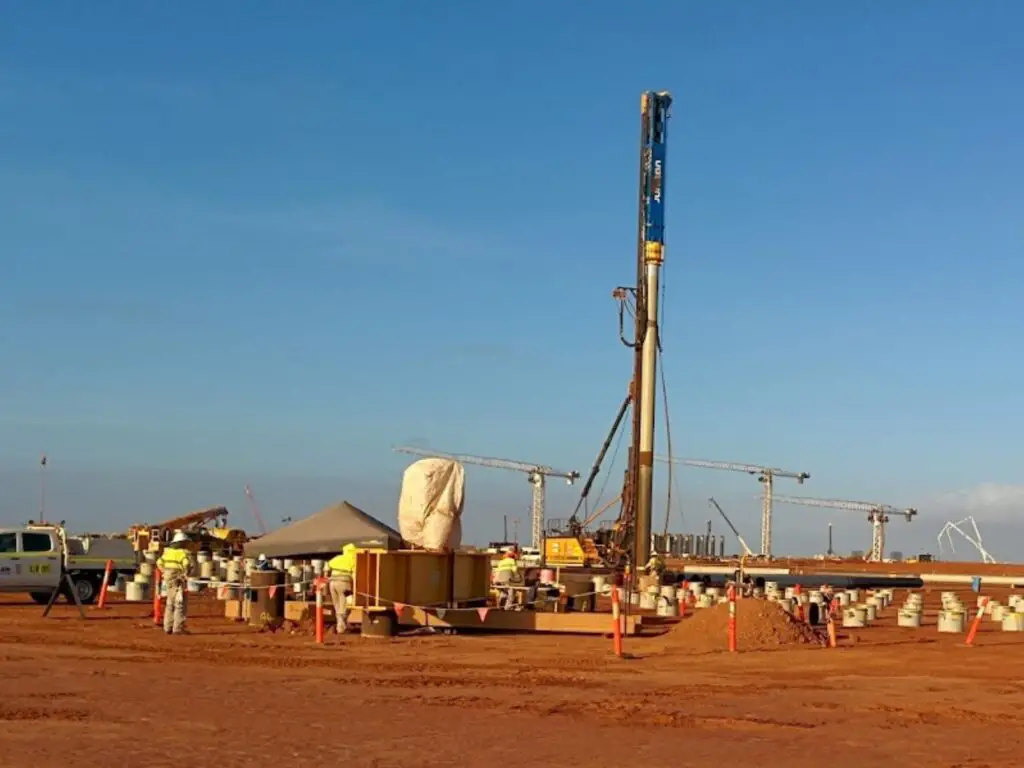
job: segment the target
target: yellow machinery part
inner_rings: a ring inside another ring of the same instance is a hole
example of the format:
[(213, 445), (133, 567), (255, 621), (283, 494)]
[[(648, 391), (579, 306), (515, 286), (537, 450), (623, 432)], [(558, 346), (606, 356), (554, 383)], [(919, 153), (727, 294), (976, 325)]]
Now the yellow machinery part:
[(550, 537), (545, 540), (545, 562), (548, 566), (561, 567), (581, 567), (601, 564), (601, 559), (592, 539), (586, 538), (568, 537)]

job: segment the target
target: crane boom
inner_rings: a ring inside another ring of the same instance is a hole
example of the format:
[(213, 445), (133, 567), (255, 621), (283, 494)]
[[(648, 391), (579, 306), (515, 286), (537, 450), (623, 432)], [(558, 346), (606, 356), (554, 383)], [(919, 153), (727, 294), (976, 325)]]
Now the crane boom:
[(904, 516), (908, 523), (918, 514), (918, 509), (909, 507), (902, 509), (890, 505), (864, 501), (857, 501), (780, 496), (774, 499), (778, 502), (812, 507), (838, 509), (867, 512), (867, 519), (872, 525), (872, 537), (871, 550), (868, 559), (873, 562), (882, 562), (884, 558), (885, 532), (890, 514), (898, 514)]
[(680, 464), (695, 467), (733, 471), (756, 475), (763, 486), (762, 504), (761, 557), (770, 558), (772, 550), (772, 534), (774, 487), (775, 478), (795, 479), (801, 485), (812, 476), (808, 473), (793, 471), (759, 465), (739, 462), (698, 459), (688, 459), (659, 456), (658, 461)]
[(877, 511), (886, 514), (902, 514), (906, 516), (912, 516), (917, 514), (917, 510), (912, 508), (902, 509), (889, 505), (863, 501), (855, 501), (831, 499), (823, 499), (803, 497), (776, 496), (775, 500), (780, 502), (805, 506), (848, 510), (855, 511)]
[(268, 532), (258, 504), (249, 485), (245, 485), (244, 492), (250, 505), (250, 508), (260, 530), (262, 536)]
[(728, 517), (716, 500), (712, 497), (707, 501), (716, 509), (737, 538), (744, 550), (746, 556), (753, 558), (754, 554), (738, 530)]
[(743, 472), (754, 475), (765, 473), (770, 473), (777, 477), (796, 479), (801, 482), (810, 478), (810, 474), (805, 472), (798, 472), (745, 463), (707, 460), (699, 459), (688, 459), (672, 457), (658, 456), (657, 461), (668, 462), (694, 467), (716, 469)]
[(467, 464), (522, 472), (526, 474), (533, 489), (531, 512), (531, 535), (533, 547), (540, 548), (542, 543), (545, 514), (546, 488), (546, 477), (564, 478), (570, 486), (580, 477), (580, 472), (555, 469), (547, 465), (508, 459), (436, 451), (410, 446), (397, 446), (392, 450), (402, 453), (434, 458), (443, 458)]
[(524, 472), (538, 472), (550, 477), (558, 477), (574, 481), (580, 477), (579, 473), (575, 471), (558, 470), (546, 465), (507, 459), (496, 458), (429, 450), (410, 446), (400, 446), (393, 449), (397, 452), (436, 458), (445, 458), (463, 463)]

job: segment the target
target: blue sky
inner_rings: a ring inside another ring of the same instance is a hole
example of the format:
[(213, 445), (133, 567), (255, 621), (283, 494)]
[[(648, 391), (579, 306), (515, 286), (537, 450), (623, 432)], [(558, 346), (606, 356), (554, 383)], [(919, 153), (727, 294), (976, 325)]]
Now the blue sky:
[[(668, 156), (665, 361), (676, 453), (810, 470), (813, 480), (795, 493), (918, 505), (921, 517), (890, 532), (894, 548), (932, 547), (942, 521), (966, 509), (1009, 532), (1020, 497), (1020, 309), (1024, 108), (1019, 86), (1023, 8), (1012, 2), (790, 3), (598, 2), (295, 4), (252, 2), (5, 2), (0, 42), (0, 358), (0, 506), (11, 521), (37, 510), (37, 455), (50, 453), (49, 507), (81, 527), (106, 528), (224, 502), (247, 524), (243, 484), (251, 482), (268, 518), (303, 514), (342, 496), (391, 522), (404, 459), (388, 451), (391, 444), (419, 439), (438, 449), (540, 461), (586, 472), (625, 389), (631, 358), (618, 341), (612, 288), (633, 276), (639, 93), (666, 88), (676, 95)], [(478, 469), (468, 473), (466, 532), (475, 541), (498, 535), (502, 514), (526, 518), (530, 487), (518, 475)], [(689, 469), (680, 477), (687, 531), (703, 525), (706, 495), (716, 493), (755, 540), (758, 485), (745, 476)], [(775, 544), (780, 551), (819, 548), (827, 516), (854, 548), (865, 548), (870, 531), (858, 515), (779, 507)], [(550, 516), (564, 517), (576, 491), (551, 491)]]

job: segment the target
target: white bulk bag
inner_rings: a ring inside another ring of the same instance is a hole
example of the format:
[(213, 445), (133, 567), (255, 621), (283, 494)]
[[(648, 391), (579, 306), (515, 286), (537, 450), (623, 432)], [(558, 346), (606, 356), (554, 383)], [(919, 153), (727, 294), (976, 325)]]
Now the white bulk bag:
[(406, 469), (403, 475), (398, 511), (399, 531), (404, 539), (412, 545), (431, 550), (456, 549), (461, 543), (461, 516), (464, 499), (465, 471), (462, 464), (453, 460), (437, 458), (427, 458), (415, 462)]

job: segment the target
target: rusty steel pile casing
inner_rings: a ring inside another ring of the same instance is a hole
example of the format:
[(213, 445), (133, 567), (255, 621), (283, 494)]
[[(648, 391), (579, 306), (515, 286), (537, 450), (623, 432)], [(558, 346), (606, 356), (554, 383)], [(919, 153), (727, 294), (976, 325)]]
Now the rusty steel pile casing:
[(286, 590), (286, 572), (277, 570), (265, 571), (254, 570), (250, 575), (250, 605), (249, 624), (260, 626), (284, 619), (284, 609)]

